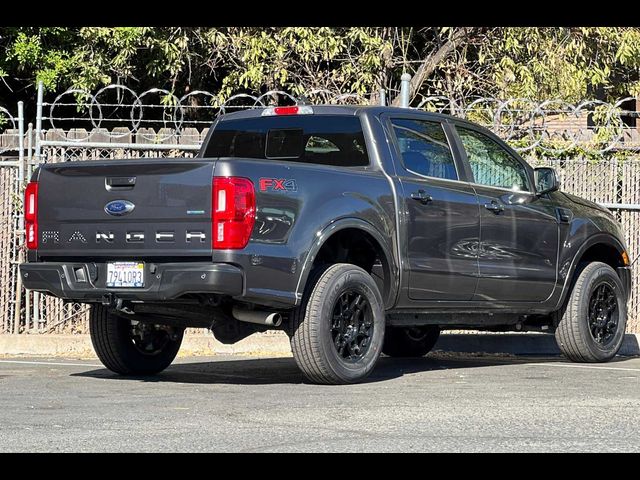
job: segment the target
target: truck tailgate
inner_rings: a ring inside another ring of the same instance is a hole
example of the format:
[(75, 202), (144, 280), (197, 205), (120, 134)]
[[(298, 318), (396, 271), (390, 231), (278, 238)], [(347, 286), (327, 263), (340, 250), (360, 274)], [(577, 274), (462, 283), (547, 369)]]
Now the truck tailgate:
[(39, 239), (38, 254), (41, 258), (80, 257), (124, 258), (139, 259), (158, 256), (189, 257), (211, 257), (211, 194), (214, 162), (210, 160), (182, 159), (141, 159), (133, 160), (100, 162), (92, 161), (44, 165), (39, 174)]

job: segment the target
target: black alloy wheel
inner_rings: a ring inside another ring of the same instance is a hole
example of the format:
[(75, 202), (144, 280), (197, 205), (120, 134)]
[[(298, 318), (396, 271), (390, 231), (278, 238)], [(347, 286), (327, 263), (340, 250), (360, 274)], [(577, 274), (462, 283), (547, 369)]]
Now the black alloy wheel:
[(627, 294), (617, 273), (611, 266), (601, 262), (592, 262), (578, 266), (572, 288), (565, 305), (559, 312), (559, 320), (555, 332), (556, 341), (562, 353), (569, 359), (576, 362), (604, 362), (613, 359), (621, 348), (625, 335), (627, 312), (626, 308)]
[(356, 362), (364, 357), (371, 343), (374, 325), (371, 307), (365, 295), (355, 290), (347, 290), (340, 295), (334, 304), (331, 333), (334, 346), (339, 356), (343, 359), (350, 362)]
[(590, 297), (589, 304), (588, 319), (590, 332), (595, 342), (603, 346), (609, 345), (614, 340), (618, 325), (618, 303), (616, 295), (612, 286), (605, 281), (595, 286)]

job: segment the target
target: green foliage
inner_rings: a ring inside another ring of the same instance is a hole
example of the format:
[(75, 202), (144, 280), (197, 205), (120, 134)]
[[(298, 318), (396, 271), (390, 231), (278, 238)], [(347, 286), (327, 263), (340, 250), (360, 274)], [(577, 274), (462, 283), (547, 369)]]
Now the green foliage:
[[(35, 81), (42, 81), (49, 92), (59, 92), (70, 87), (94, 90), (110, 83), (119, 83), (140, 91), (154, 87), (166, 88), (179, 97), (197, 88), (217, 92), (219, 102), (240, 91), (284, 90), (297, 94), (315, 89), (357, 94), (374, 98), (380, 86), (397, 92), (400, 74), (406, 71), (413, 74), (462, 29), (455, 27), (404, 28), (381, 27), (294, 27), (280, 28), (233, 27), (223, 28), (201, 27), (3, 27), (0, 34), (0, 97), (15, 89), (33, 88)], [(457, 98), (477, 95), (539, 99), (558, 98), (571, 102), (595, 97), (607, 100), (640, 93), (640, 28), (594, 27), (576, 28), (477, 28), (469, 29), (453, 49), (439, 58), (437, 66), (421, 86), (419, 92), (424, 95), (444, 95)]]
[(587, 28), (496, 28), (483, 44), (479, 56), (481, 63), (489, 64), (497, 93), (506, 98), (511, 96), (540, 99), (557, 98), (573, 102), (595, 97), (612, 99), (640, 93), (638, 70), (640, 63), (640, 28), (591, 27)]
[[(264, 29), (248, 28), (228, 29), (221, 35), (227, 43), (227, 57), (234, 67), (222, 79), (221, 97), (226, 98), (239, 87), (252, 91), (281, 89), (297, 94), (316, 89), (326, 89), (351, 93), (366, 94), (371, 92), (381, 68), (380, 53), (386, 46), (384, 40), (377, 34), (376, 29), (364, 28), (339, 29), (333, 28), (308, 28), (293, 27)], [(220, 42), (220, 37), (216, 37), (216, 42)]]

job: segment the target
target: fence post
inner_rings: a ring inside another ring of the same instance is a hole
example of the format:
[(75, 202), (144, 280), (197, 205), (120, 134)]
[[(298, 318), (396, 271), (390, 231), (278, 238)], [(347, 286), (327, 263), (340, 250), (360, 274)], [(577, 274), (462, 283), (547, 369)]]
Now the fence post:
[(27, 166), (27, 178), (30, 180), (33, 169), (33, 124), (29, 122), (27, 130), (27, 158), (26, 162)]
[(409, 97), (410, 95), (410, 87), (411, 75), (407, 73), (403, 73), (401, 77), (400, 105), (403, 108), (408, 108), (410, 101)]
[[(25, 179), (24, 161), (24, 117), (24, 105), (22, 101), (18, 101), (18, 151), (19, 157), (18, 176), (18, 180), (21, 187)], [(20, 229), (24, 228), (22, 222), (20, 224)], [(22, 214), (20, 219), (22, 220)]]
[[(19, 159), (18, 168), (18, 184), (17, 191), (20, 193), (24, 183), (25, 174), (24, 167), (24, 105), (22, 101), (18, 101), (18, 155)], [(17, 265), (16, 267), (15, 295), (13, 327), (13, 333), (20, 333), (20, 327), (22, 304), (22, 278), (17, 270)], [(22, 208), (18, 214), (18, 231), (15, 232), (17, 245), (17, 264), (22, 263), (22, 249), (24, 234), (24, 211)]]
[(37, 163), (40, 163), (41, 147), (42, 121), (43, 97), (43, 81), (38, 81), (37, 100), (36, 123), (36, 135), (35, 156)]
[(386, 106), (386, 90), (383, 88), (382, 87), (379, 91), (379, 101), (380, 106)]

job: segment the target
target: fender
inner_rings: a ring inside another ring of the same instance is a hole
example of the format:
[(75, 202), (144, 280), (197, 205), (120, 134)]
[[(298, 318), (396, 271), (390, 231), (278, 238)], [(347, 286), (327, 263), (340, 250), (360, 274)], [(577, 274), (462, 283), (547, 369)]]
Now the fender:
[(572, 260), (569, 271), (565, 279), (560, 297), (556, 305), (555, 310), (559, 309), (563, 305), (568, 295), (570, 286), (578, 264), (583, 255), (588, 249), (597, 244), (605, 244), (614, 247), (621, 256), (625, 249), (624, 245), (614, 236), (608, 233), (600, 232), (591, 236), (579, 247)]
[(356, 228), (364, 231), (370, 234), (378, 243), (381, 247), (383, 256), (382, 261), (385, 272), (385, 278), (389, 278), (389, 290), (384, 302), (387, 309), (392, 307), (395, 303), (399, 288), (400, 280), (399, 263), (393, 254), (393, 250), (389, 242), (373, 225), (366, 221), (359, 218), (351, 217), (345, 217), (334, 221), (317, 232), (315, 239), (309, 248), (304, 262), (301, 271), (296, 289), (296, 301), (297, 305), (301, 301), (309, 274), (314, 261), (318, 253), (324, 244), (334, 233), (347, 228)]

